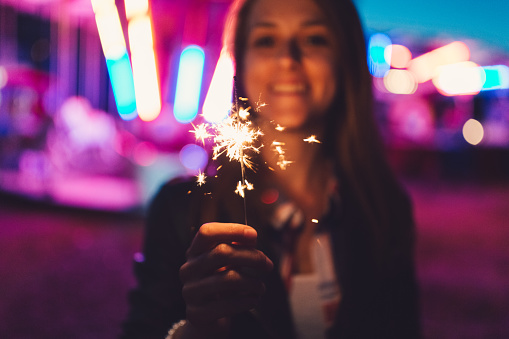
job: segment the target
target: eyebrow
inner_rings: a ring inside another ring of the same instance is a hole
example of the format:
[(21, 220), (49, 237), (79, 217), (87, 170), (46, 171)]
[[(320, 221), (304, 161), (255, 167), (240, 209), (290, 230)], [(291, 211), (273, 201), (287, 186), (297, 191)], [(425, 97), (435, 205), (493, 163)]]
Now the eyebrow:
[[(310, 19), (312, 20), (305, 21), (301, 26), (305, 27), (320, 26), (327, 26), (327, 25), (324, 20), (320, 19)], [(276, 24), (269, 21), (260, 21), (253, 24), (251, 28), (259, 28), (257, 27), (264, 28), (272, 28), (277, 26)]]

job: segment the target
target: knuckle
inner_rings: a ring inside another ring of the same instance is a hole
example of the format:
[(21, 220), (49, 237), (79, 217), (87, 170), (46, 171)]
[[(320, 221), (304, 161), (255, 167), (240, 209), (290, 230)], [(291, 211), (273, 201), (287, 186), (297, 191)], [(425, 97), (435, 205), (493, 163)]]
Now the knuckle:
[(233, 255), (233, 250), (231, 246), (227, 244), (223, 243), (220, 243), (213, 249), (211, 254), (214, 259), (219, 260), (229, 258)]
[(188, 302), (189, 302), (190, 298), (193, 294), (189, 286), (185, 285), (184, 285), (182, 289), (182, 295), (185, 301)]
[(185, 281), (187, 276), (188, 268), (189, 264), (186, 262), (180, 267), (179, 272), (179, 277), (181, 281)]
[(224, 275), (224, 278), (226, 282), (235, 284), (236, 283), (242, 278), (240, 274), (235, 270), (227, 270)]
[(198, 232), (199, 236), (204, 237), (206, 238), (211, 236), (213, 227), (211, 223), (205, 223), (199, 228)]

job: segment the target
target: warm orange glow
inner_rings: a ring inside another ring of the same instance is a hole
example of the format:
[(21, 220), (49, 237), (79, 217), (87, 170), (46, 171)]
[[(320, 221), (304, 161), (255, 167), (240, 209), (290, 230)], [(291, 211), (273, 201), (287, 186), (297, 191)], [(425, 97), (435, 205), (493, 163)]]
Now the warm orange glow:
[[(139, 117), (144, 121), (151, 121), (157, 118), (161, 110), (161, 99), (154, 47), (153, 31), (150, 17), (147, 15), (142, 15), (130, 20), (128, 26), (128, 33), (130, 45), (134, 84), (137, 108)], [(126, 12), (128, 5), (129, 1), (126, 0)]]
[(393, 45), (388, 46), (387, 48), (391, 50), (391, 66), (395, 68), (406, 68), (410, 62), (412, 58), (412, 54), (408, 48), (402, 45), (393, 44)]
[(441, 94), (448, 96), (459, 95), (474, 95), (480, 92), (484, 84), (486, 77), (483, 69), (473, 62), (468, 61), (459, 63), (441, 66), (436, 69), (436, 74), (433, 78), (433, 83)]
[(131, 20), (129, 23), (128, 29), (129, 41), (135, 43), (136, 47), (140, 47), (144, 46), (147, 48), (153, 48), (153, 35), (150, 18), (146, 16), (139, 18)]
[(95, 14), (99, 14), (103, 12), (108, 12), (112, 11), (112, 9), (116, 11), (116, 9), (115, 0), (91, 0), (92, 7)]
[(484, 136), (484, 130), (482, 124), (478, 121), (474, 119), (470, 119), (464, 124), (463, 129), (463, 135), (466, 141), (471, 144), (475, 145), (479, 144), (482, 140)]
[(216, 66), (204, 103), (202, 111), (205, 119), (210, 122), (219, 122), (227, 116), (231, 106), (234, 70), (233, 63), (229, 55), (224, 48), (223, 48)]
[(106, 58), (116, 60), (126, 53), (126, 46), (122, 29), (118, 13), (116, 7), (112, 7), (110, 11), (98, 12), (95, 16), (99, 35), (104, 54)]
[(417, 88), (417, 83), (412, 73), (406, 70), (398, 69), (390, 69), (384, 77), (384, 84), (386, 89), (390, 92), (396, 94), (414, 94)]
[(415, 76), (419, 84), (431, 79), (437, 67), (444, 65), (466, 61), (468, 61), (470, 57), (470, 51), (468, 47), (464, 42), (456, 41), (415, 58), (410, 63), (408, 68)]
[(149, 4), (148, 0), (124, 0), (125, 6), (126, 16), (129, 20), (137, 16), (143, 16), (147, 14), (149, 9)]

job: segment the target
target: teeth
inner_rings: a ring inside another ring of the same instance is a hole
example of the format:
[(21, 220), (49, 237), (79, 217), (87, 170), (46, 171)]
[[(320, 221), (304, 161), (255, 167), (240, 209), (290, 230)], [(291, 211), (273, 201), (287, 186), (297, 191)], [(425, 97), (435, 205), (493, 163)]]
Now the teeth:
[(276, 92), (289, 93), (293, 93), (298, 92), (296, 93), (304, 92), (305, 88), (306, 87), (302, 84), (278, 84), (273, 86), (273, 90)]

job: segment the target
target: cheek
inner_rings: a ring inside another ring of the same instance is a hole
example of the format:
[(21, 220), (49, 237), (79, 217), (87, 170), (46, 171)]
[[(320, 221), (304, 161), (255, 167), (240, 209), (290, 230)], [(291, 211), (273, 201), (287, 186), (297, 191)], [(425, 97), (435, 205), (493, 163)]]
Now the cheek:
[(336, 93), (337, 84), (336, 75), (336, 71), (334, 65), (331, 61), (327, 60), (323, 60), (322, 62), (316, 64), (311, 73), (313, 75), (316, 86), (315, 99), (320, 100), (323, 105), (327, 107), (331, 104)]
[(243, 77), (245, 93), (248, 97), (258, 97), (263, 90), (264, 79), (265, 79), (269, 69), (267, 63), (263, 61), (263, 59), (258, 57), (254, 57), (247, 54), (245, 58), (244, 64)]

